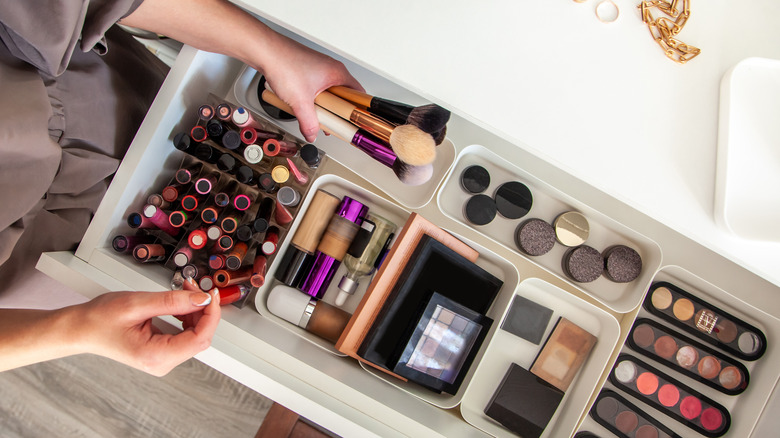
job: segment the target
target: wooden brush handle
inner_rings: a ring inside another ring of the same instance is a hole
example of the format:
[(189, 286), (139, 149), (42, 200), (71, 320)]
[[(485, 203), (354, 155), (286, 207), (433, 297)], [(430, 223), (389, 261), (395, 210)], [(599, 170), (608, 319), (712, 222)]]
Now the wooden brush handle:
[[(315, 107), (321, 129), (326, 132), (332, 134), (350, 144), (359, 127), (353, 125), (345, 120), (316, 105)], [(292, 114), (292, 108), (271, 91), (266, 88), (262, 94), (263, 100), (279, 109)]]
[(327, 91), (324, 91), (317, 95), (314, 100), (316, 104), (341, 117), (346, 120), (350, 120), (353, 112), (356, 108), (356, 106), (338, 97)]
[(262, 95), (263, 100), (273, 106), (292, 115), (294, 113), (292, 109), (289, 105), (268, 89), (264, 89)]
[(357, 105), (360, 105), (364, 107), (370, 107), (373, 96), (367, 94), (347, 87), (340, 86), (329, 87), (328, 91), (340, 97)]

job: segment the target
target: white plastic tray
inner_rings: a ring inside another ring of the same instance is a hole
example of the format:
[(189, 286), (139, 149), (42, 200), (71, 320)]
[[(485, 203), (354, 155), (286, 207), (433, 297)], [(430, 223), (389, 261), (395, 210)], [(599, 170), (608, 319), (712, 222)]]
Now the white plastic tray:
[(604, 276), (590, 283), (577, 283), (572, 281), (562, 272), (562, 258), (568, 248), (558, 243), (548, 254), (536, 257), (525, 256), (531, 261), (564, 279), (616, 312), (625, 313), (637, 307), (662, 262), (661, 249), (655, 242), (550, 186), (526, 171), (521, 169), (480, 145), (471, 145), (462, 150), (438, 195), (437, 202), (442, 212), (453, 219), (470, 226), (463, 215), (463, 207), (471, 195), (461, 188), (459, 181), (462, 170), (471, 165), (481, 165), (489, 171), (491, 178), (490, 185), (484, 193), (492, 196), (499, 184), (516, 180), (528, 185), (533, 197), (533, 206), (525, 217), (515, 220), (506, 219), (499, 215), (489, 224), (473, 228), (488, 236), (498, 243), (522, 255), (515, 243), (514, 236), (517, 226), (526, 219), (539, 218), (552, 223), (556, 216), (566, 211), (577, 210), (586, 216), (590, 225), (590, 236), (585, 243), (601, 251), (614, 244), (624, 244), (636, 250), (642, 258), (643, 266), (640, 276), (630, 283), (614, 283)]
[[(259, 288), (255, 296), (255, 307), (259, 313), (317, 346), (336, 355), (346, 356), (336, 350), (333, 344), (300, 328), (272, 314), (268, 309), (266, 304), (268, 295), (272, 288), (281, 283), (274, 279), (274, 274), (279, 268), (279, 264), (289, 247), (292, 238), (308, 208), (314, 193), (320, 188), (338, 197), (349, 196), (368, 206), (370, 213), (375, 213), (396, 224), (399, 230), (406, 221), (410, 213), (399, 206), (336, 175), (328, 174), (320, 177), (314, 181), (304, 202), (283, 243), (278, 249), (279, 253), (267, 270), (266, 283)], [(357, 289), (341, 308), (352, 314), (363, 296), (370, 282), (371, 277), (364, 277), (360, 281)], [(338, 283), (342, 275), (346, 273), (346, 269), (342, 264), (336, 273), (322, 300), (335, 306), (335, 299), (338, 294)]]
[(749, 58), (738, 63), (724, 75), (721, 84), (715, 206), (714, 210), (716, 222), (727, 230), (740, 237), (753, 240), (780, 241), (780, 193), (777, 189), (780, 185), (780, 60)]
[[(620, 328), (617, 320), (607, 312), (551, 284), (537, 278), (530, 278), (519, 284), (515, 293), (554, 311), (543, 339), (548, 337), (556, 320), (562, 315), (598, 338), (596, 344), (566, 393), (542, 437), (556, 437), (571, 436), (584, 412), (619, 338)], [(471, 424), (497, 437), (511, 437), (515, 435), (484, 414), (484, 410), (512, 362), (526, 369), (530, 368), (543, 343), (537, 345), (505, 331), (497, 330), (467, 390), (460, 407), (464, 419)]]
[[(437, 155), (433, 165), (433, 175), (429, 181), (419, 186), (411, 186), (401, 183), (391, 170), (385, 166), (369, 158), (364, 154), (345, 142), (333, 136), (327, 136), (321, 133), (316, 140), (315, 145), (335, 160), (344, 165), (386, 193), (401, 204), (411, 209), (419, 208), (430, 202), (439, 185), (451, 167), (455, 157), (455, 147), (449, 139), (445, 139), (436, 149)], [(237, 77), (233, 87), (233, 92), (238, 103), (263, 116), (267, 115), (260, 105), (256, 92), (260, 77), (259, 73), (250, 67), (245, 66)], [(273, 122), (288, 132), (300, 136), (297, 121), (287, 121), (273, 120)]]

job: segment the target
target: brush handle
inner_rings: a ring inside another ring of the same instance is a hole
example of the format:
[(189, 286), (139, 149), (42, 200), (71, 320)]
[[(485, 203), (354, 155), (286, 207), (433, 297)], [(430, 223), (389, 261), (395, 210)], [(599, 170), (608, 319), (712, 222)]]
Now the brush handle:
[[(315, 106), (320, 126), (324, 131), (330, 133), (344, 141), (352, 144), (379, 162), (391, 168), (397, 157), (391, 148), (369, 134), (364, 132), (361, 133), (357, 126), (350, 123), (336, 115), (318, 106)], [(267, 89), (262, 92), (262, 97), (264, 101), (284, 111), (292, 110), (288, 105), (272, 92)]]
[(343, 99), (364, 107), (369, 107), (371, 103), (373, 96), (347, 87), (341, 86), (334, 86), (327, 89), (332, 93)]
[(322, 91), (315, 99), (316, 104), (341, 117), (384, 140), (389, 142), (394, 126), (379, 118), (364, 111), (360, 110), (353, 104), (327, 91)]

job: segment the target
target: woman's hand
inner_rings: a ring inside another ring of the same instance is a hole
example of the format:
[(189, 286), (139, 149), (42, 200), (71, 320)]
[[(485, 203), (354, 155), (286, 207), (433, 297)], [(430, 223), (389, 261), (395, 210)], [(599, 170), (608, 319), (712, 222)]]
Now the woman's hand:
[[(216, 289), (207, 294), (195, 286), (185, 283), (185, 288), (190, 290), (159, 292), (123, 292), (104, 294), (82, 305), (83, 325), (80, 329), (85, 351), (110, 358), (153, 375), (162, 376), (181, 363), (209, 347), (221, 315), (219, 304), (219, 295)], [(152, 318), (160, 315), (174, 315), (183, 322), (184, 331), (173, 335), (163, 333), (152, 324)]]

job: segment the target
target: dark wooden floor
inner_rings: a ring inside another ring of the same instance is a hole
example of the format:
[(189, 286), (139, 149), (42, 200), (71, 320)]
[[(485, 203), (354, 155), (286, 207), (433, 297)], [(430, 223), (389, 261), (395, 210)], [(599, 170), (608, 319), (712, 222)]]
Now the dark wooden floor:
[(48, 362), (0, 373), (0, 437), (209, 437), (254, 437), (265, 415), (273, 402), (194, 359), (187, 361), (163, 378), (157, 378), (104, 358), (90, 355), (82, 355)]

